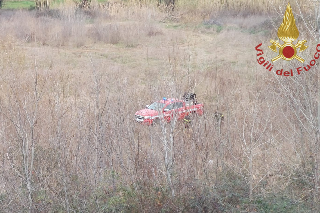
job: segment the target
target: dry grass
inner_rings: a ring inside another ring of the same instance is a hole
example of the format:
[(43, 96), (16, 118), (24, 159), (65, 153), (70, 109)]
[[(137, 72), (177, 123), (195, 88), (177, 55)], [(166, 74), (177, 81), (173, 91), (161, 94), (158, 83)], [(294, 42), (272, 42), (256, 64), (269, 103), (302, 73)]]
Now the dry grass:
[[(75, 211), (98, 212), (150, 212), (169, 211), (173, 212), (230, 211), (238, 209), (245, 211), (265, 207), (251, 201), (275, 193), (284, 193), (300, 209), (313, 203), (314, 193), (312, 174), (314, 170), (312, 157), (316, 157), (313, 128), (303, 115), (308, 114), (313, 121), (316, 114), (314, 92), (304, 94), (304, 90), (316, 89), (315, 75), (316, 68), (297, 80), (298, 86), (290, 80), (280, 80), (256, 64), (254, 46), (262, 40), (270, 40), (261, 33), (250, 33), (250, 29), (263, 24), (266, 18), (262, 15), (237, 18), (230, 16), (219, 16), (223, 28), (219, 33), (213, 28), (183, 23), (187, 20), (205, 19), (223, 8), (218, 1), (180, 1), (177, 5), (177, 11), (169, 15), (161, 12), (152, 4), (140, 5), (133, 1), (127, 6), (107, 10), (77, 11), (72, 2), (46, 13), (19, 11), (1, 12), (0, 31), (7, 33), (0, 36), (0, 70), (1, 74), (0, 87), (1, 124), (0, 129), (2, 165), (0, 180), (6, 185), (0, 185), (0, 202), (2, 211), (20, 212), (32, 209), (41, 212)], [(199, 101), (205, 103), (205, 116), (193, 119), (191, 129), (185, 129), (179, 121), (172, 131), (174, 160), (172, 171), (172, 184), (168, 184), (166, 176), (164, 138), (170, 139), (170, 125), (165, 126), (167, 133), (163, 133), (164, 128), (139, 126), (134, 121), (134, 113), (151, 102), (166, 97), (179, 97), (186, 91), (193, 91), (197, 93)], [(255, 1), (233, 1), (227, 6), (230, 11), (241, 3), (248, 13), (257, 6)], [(220, 131), (214, 116), (216, 110), (223, 112), (225, 116)], [(170, 21), (173, 16), (180, 15), (187, 13), (178, 23)], [(281, 85), (287, 85), (296, 99), (292, 99)], [(207, 11), (205, 17), (197, 11)], [(188, 10), (195, 8), (191, 16)], [(173, 188), (176, 196), (170, 195)], [(265, 7), (260, 3), (261, 12)], [(221, 9), (212, 10), (214, 6)]]

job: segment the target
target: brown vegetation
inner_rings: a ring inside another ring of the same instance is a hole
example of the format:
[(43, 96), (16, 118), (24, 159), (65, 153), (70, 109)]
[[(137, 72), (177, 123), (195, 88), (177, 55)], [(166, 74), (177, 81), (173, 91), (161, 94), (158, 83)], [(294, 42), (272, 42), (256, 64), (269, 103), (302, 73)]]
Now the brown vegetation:
[[(46, 11), (0, 11), (0, 42), (0, 139), (1, 166), (0, 171), (0, 211), (7, 212), (250, 212), (317, 212), (319, 208), (318, 178), (319, 148), (317, 101), (318, 84), (317, 67), (294, 78), (278, 77), (256, 63), (254, 47), (263, 40), (265, 50), (269, 40), (276, 35), (272, 21), (279, 27), (283, 11), (269, 20), (265, 15), (255, 15), (252, 8), (257, 8), (256, 1), (181, 1), (176, 2), (175, 10), (167, 14), (151, 2), (138, 3), (133, 1), (124, 6), (113, 6), (106, 9), (78, 10), (71, 1), (54, 10)], [(197, 92), (197, 100), (205, 104), (205, 116), (193, 118), (189, 130), (177, 121), (152, 127), (140, 126), (134, 122), (134, 113), (143, 106), (163, 97), (181, 97), (186, 91)], [(314, 10), (306, 10), (299, 19), (298, 27), (310, 48), (303, 53), (307, 62), (312, 56), (316, 42), (313, 30)], [(223, 122), (217, 118), (216, 110), (224, 114)], [(261, 3), (259, 12), (271, 7)], [(242, 14), (238, 17), (233, 14), (239, 7)], [(225, 15), (217, 13), (225, 10), (231, 13)]]

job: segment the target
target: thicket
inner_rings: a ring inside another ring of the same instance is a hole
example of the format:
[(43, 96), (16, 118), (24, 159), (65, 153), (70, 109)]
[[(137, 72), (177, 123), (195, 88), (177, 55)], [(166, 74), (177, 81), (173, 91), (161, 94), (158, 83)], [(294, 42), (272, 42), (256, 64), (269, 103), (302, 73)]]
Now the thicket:
[[(76, 63), (65, 64), (59, 61), (71, 56), (63, 53), (57, 58), (48, 58), (43, 62), (37, 60), (37, 54), (48, 54), (45, 48), (79, 48), (91, 44), (100, 44), (110, 48), (123, 45), (129, 53), (131, 48), (137, 48), (145, 38), (158, 39), (166, 36), (157, 21), (180, 21), (204, 19), (199, 10), (207, 11), (209, 19), (214, 12), (214, 5), (235, 12), (236, 5), (249, 13), (257, 7), (257, 1), (181, 1), (172, 13), (163, 13), (155, 7), (140, 5), (129, 7), (118, 5), (105, 10), (79, 11), (74, 4), (62, 5), (55, 11), (37, 12), (33, 11), (1, 12), (0, 29), (5, 33), (0, 36), (0, 152), (1, 156), (0, 179), (0, 211), (9, 212), (242, 212), (319, 212), (319, 168), (318, 67), (293, 78), (279, 77), (261, 70), (254, 60), (245, 64), (237, 63), (205, 64), (190, 49), (182, 50), (178, 48), (179, 38), (169, 37), (171, 44), (163, 58), (161, 71), (152, 68), (152, 52), (140, 57), (150, 68), (143, 71), (112, 66), (89, 54), (84, 59), (85, 72), (78, 72)], [(198, 93), (198, 101), (205, 103), (205, 114), (201, 117), (194, 117), (190, 128), (186, 129), (182, 123), (178, 121), (151, 127), (137, 125), (134, 120), (135, 111), (146, 104), (164, 97), (181, 97), (186, 90)], [(310, 48), (305, 51), (305, 56), (314, 54), (312, 47), (318, 42), (312, 27), (315, 26), (317, 14), (309, 9), (310, 16), (301, 16), (306, 34)], [(224, 122), (218, 122), (215, 115), (216, 109), (224, 114)], [(27, 48), (36, 48), (34, 56), (27, 55)], [(259, 1), (259, 9), (269, 8), (264, 1)], [(292, 68), (299, 66), (298, 62), (293, 64)]]

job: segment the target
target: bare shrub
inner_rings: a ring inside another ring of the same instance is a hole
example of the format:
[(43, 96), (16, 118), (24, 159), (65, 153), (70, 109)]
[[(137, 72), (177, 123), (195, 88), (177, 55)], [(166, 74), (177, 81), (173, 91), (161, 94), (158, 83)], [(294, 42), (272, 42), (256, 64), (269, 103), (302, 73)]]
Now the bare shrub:
[[(117, 23), (106, 21), (104, 18), (110, 19), (103, 12), (96, 10), (96, 12), (91, 12), (90, 14), (79, 11), (72, 7), (56, 12), (45, 15), (46, 11), (41, 15), (38, 13), (31, 13), (23, 11), (17, 12), (12, 12), (12, 17), (8, 21), (2, 20), (1, 28), (18, 39), (27, 42), (37, 42), (43, 45), (51, 45), (55, 46), (74, 45), (79, 47), (91, 42), (101, 42), (113, 44), (122, 43), (128, 46), (136, 46), (139, 41), (142, 38), (148, 35), (159, 34), (159, 32), (153, 33), (155, 27), (151, 24), (145, 24), (134, 22), (127, 24)], [(24, 24), (24, 20), (28, 22), (28, 25)], [(88, 24), (88, 22), (93, 22), (93, 24)]]
[[(270, 211), (267, 207), (275, 208), (277, 212), (289, 211), (318, 212), (318, 155), (317, 109), (317, 85), (316, 69), (296, 78), (284, 79), (260, 69), (252, 58), (253, 48), (249, 49), (250, 45), (260, 37), (235, 28), (216, 34), (199, 33), (196, 27), (180, 26), (179, 31), (174, 23), (157, 23), (154, 19), (158, 12), (146, 3), (136, 6), (131, 2), (124, 7), (114, 6), (112, 10), (99, 10), (88, 13), (77, 10), (73, 2), (69, 2), (59, 9), (58, 15), (23, 11), (1, 13), (0, 28), (5, 33), (0, 36), (0, 120), (0, 152), (1, 156), (0, 181), (0, 212), (158, 212), (162, 211), (179, 212), (245, 212)], [(204, 116), (193, 116), (189, 128), (175, 119), (172, 123), (161, 122), (156, 126), (142, 126), (135, 123), (133, 114), (150, 102), (167, 97), (180, 97), (188, 91), (197, 93), (198, 101), (205, 103)], [(226, 22), (243, 26), (258, 26), (265, 17), (259, 16), (260, 20), (225, 18)], [(210, 6), (210, 1), (191, 1), (190, 5), (205, 3)], [(223, 121), (218, 119), (216, 110), (224, 115)], [(190, 9), (210, 11), (203, 6)], [(166, 15), (161, 14), (155, 18), (160, 21)], [(277, 197), (284, 194), (285, 199)]]

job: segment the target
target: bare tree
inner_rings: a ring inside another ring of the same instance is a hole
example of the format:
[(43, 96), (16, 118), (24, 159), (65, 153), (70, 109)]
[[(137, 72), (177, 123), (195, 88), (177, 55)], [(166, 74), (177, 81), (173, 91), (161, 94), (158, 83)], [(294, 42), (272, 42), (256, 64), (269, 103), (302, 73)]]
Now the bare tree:
[(82, 9), (89, 9), (91, 4), (91, 0), (80, 0), (80, 2), (77, 2), (77, 6)]
[(175, 0), (158, 0), (158, 4), (156, 5), (161, 6), (163, 4), (165, 7), (167, 11), (173, 11), (175, 7)]
[(41, 93), (39, 90), (38, 79), (39, 79), (38, 75), (37, 70), (32, 75), (33, 79), (33, 83), (29, 89), (29, 94), (22, 97), (16, 92), (20, 90), (18, 82), (8, 83), (11, 90), (10, 104), (7, 106), (1, 104), (1, 112), (11, 123), (14, 128), (17, 139), (16, 143), (14, 141), (11, 141), (13, 147), (16, 144), (17, 144), (20, 149), (21, 153), (21, 165), (15, 161), (15, 157), (11, 151), (12, 150), (8, 150), (7, 157), (12, 168), (20, 178), (22, 178), (25, 184), (26, 188), (28, 192), (28, 206), (29, 212), (33, 212), (33, 195), (34, 187), (33, 183), (34, 167), (35, 151), (37, 144), (38, 139), (36, 134), (37, 122), (39, 115), (39, 102), (41, 98)]
[(49, 9), (50, 3), (50, 1), (48, 0), (36, 0), (36, 9), (39, 10)]
[[(170, 124), (166, 124), (166, 121), (160, 121), (161, 125), (162, 135), (162, 140), (164, 152), (164, 157), (165, 173), (167, 182), (171, 190), (172, 196), (176, 195), (175, 194), (172, 179), (173, 172), (174, 158), (174, 132), (176, 125), (177, 121), (177, 117), (175, 116), (171, 118), (171, 120)], [(168, 130), (168, 125), (169, 127), (169, 133)]]

